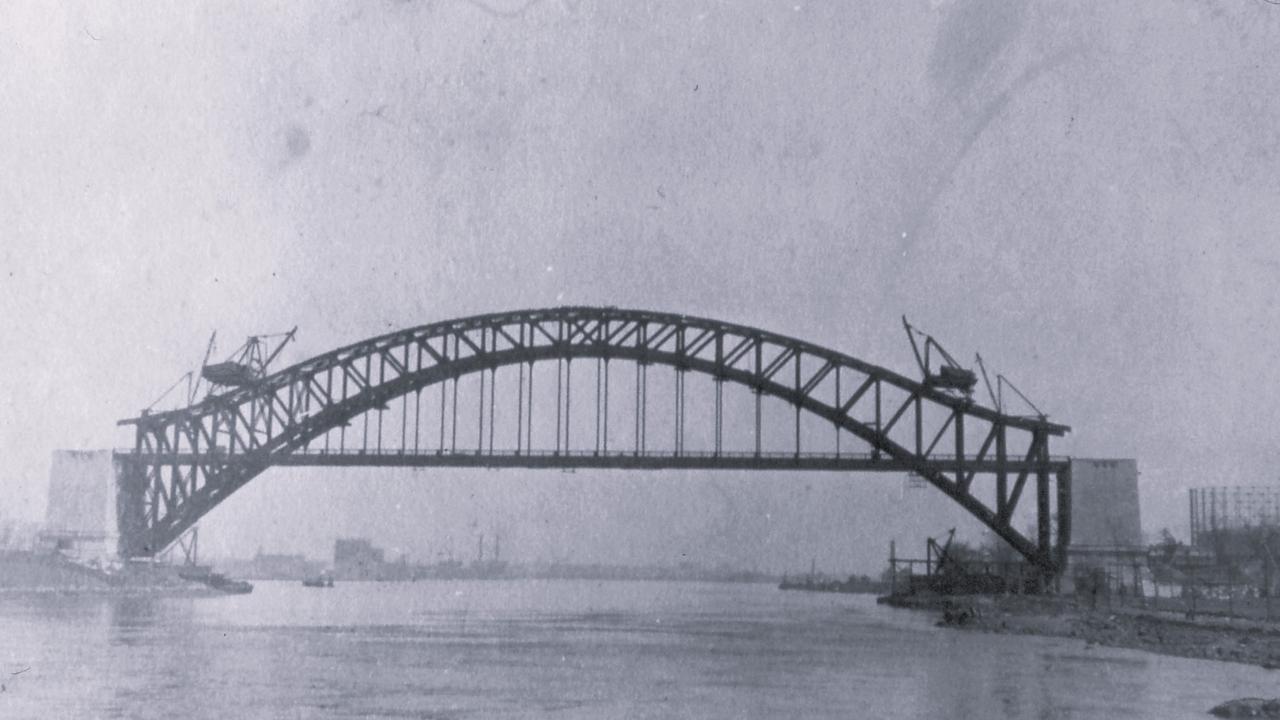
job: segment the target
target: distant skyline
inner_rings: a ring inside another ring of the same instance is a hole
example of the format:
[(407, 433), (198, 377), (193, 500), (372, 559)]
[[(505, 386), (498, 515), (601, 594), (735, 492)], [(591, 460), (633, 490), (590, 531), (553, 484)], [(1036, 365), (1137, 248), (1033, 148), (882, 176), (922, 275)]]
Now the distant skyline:
[[(670, 564), (686, 561), (721, 563), (778, 573), (807, 568), (813, 559), (830, 573), (872, 572), (884, 565), (892, 539), (904, 554), (922, 554), (926, 536), (940, 537), (956, 525), (972, 540), (981, 540), (981, 526), (940, 493), (928, 488), (910, 488), (902, 476), (862, 476), (860, 480), (833, 473), (807, 473), (796, 476), (768, 473), (718, 472), (714, 473), (606, 471), (577, 473), (458, 470), (412, 472), (380, 469), (322, 470), (275, 468), (223, 503), (202, 522), (201, 551), (245, 558), (260, 545), (274, 551), (324, 557), (337, 537), (368, 537), (394, 557), (404, 553), (426, 561), (442, 552), (466, 561), (475, 558), (477, 534), (502, 533), (502, 558), (515, 562)], [(312, 502), (335, 509), (319, 521), (301, 524), (279, 514), (304, 491)]]
[[(1001, 0), (921, 0), (889, 4), (439, 1), (293, 6), (201, 4), (160, 7), (81, 2), (0, 10), (0, 43), (11, 72), (0, 74), (0, 214), (7, 228), (0, 249), (1, 516), (42, 518), (51, 450), (127, 446), (128, 430), (116, 427), (198, 363), (213, 329), (226, 351), (248, 334), (301, 328), (285, 363), (386, 331), (481, 312), (572, 304), (646, 308), (717, 318), (785, 333), (909, 374), (914, 366), (898, 320), (904, 313), (966, 362), (976, 351), (1072, 431), (1055, 453), (1138, 459), (1145, 531), (1187, 533), (1187, 487), (1280, 482), (1273, 406), (1280, 395), (1279, 232), (1280, 76), (1275, 69), (1280, 7), (1262, 1), (1212, 8), (1181, 0), (1009, 4)], [(777, 569), (850, 560), (850, 570), (879, 567), (891, 535), (908, 544), (968, 520), (937, 492), (903, 503), (901, 478), (733, 474), (331, 471), (273, 470), (222, 505), (205, 523), (211, 551), (242, 553), (260, 545), (316, 553), (325, 539), (350, 533), (426, 553), (475, 523), (506, 524), (514, 557), (581, 553), (666, 563), (693, 549), (738, 565)]]

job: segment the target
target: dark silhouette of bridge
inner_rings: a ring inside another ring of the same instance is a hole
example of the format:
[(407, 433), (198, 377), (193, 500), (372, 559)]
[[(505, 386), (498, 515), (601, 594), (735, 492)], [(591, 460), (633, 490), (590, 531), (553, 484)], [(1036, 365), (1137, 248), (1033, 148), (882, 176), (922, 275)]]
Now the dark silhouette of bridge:
[[(1048, 575), (1061, 569), (1070, 536), (1070, 463), (1050, 454), (1049, 439), (1069, 432), (1066, 426), (983, 407), (964, 392), (909, 378), (830, 349), (754, 328), (680, 315), (610, 308), (566, 307), (491, 314), (435, 323), (375, 337), (328, 352), (185, 407), (120, 421), (136, 428), (134, 448), (116, 453), (122, 556), (143, 558), (164, 550), (223, 500), (271, 466), (487, 467), (892, 472), (911, 472), (948, 495)], [(1028, 484), (1034, 485), (1034, 537), (1015, 528), (1014, 514)], [(706, 384), (690, 404), (690, 384)], [(740, 398), (725, 392), (725, 384), (743, 389)]]

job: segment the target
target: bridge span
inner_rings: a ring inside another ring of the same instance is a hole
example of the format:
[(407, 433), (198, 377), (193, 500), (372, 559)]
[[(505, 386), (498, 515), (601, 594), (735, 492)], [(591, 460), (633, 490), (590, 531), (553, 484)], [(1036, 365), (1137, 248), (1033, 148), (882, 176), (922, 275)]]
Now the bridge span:
[[(918, 381), (831, 349), (756, 328), (683, 315), (611, 308), (564, 307), (473, 316), (394, 332), (335, 349), (237, 387), (224, 388), (189, 406), (120, 421), (135, 428), (133, 447), (116, 451), (122, 556), (151, 556), (166, 549), (216, 505), (271, 466), (478, 467), (888, 472), (912, 472), (952, 498), (1048, 575), (1061, 569), (1070, 536), (1070, 462), (1050, 453), (1049, 440), (1069, 432), (1069, 427), (984, 406), (967, 394), (925, 378)], [(1034, 534), (1029, 538), (1014, 523), (1025, 486), (1034, 486)]]

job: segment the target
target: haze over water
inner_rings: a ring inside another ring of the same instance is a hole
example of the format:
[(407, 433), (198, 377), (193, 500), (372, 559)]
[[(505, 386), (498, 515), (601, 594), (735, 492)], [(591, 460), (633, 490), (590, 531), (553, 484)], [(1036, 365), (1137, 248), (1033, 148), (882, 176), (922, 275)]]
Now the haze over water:
[(213, 598), (89, 597), (18, 595), (0, 597), (0, 656), (5, 674), (0, 716), (102, 718), (466, 718), (714, 718), (853, 717), (886, 718), (1203, 718), (1207, 709), (1228, 698), (1274, 693), (1276, 673), (1248, 666), (1162, 657), (1131, 651), (1091, 647), (1078, 640), (988, 635), (936, 628), (932, 614), (882, 609), (869, 596), (787, 593), (766, 585), (663, 583), (495, 581), (491, 582), (343, 583), (331, 590), (311, 590), (294, 583), (262, 582), (251, 595)]

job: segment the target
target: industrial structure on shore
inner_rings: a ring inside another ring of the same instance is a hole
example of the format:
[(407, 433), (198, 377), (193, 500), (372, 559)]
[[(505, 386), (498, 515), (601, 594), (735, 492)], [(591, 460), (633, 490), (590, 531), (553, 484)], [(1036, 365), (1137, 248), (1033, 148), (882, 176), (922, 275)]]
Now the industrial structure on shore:
[[(1280, 485), (1266, 486), (1205, 487), (1192, 489), (1189, 494), (1190, 526), (1190, 547), (1186, 555), (1187, 569), (1229, 585), (1240, 585), (1254, 589), (1266, 597), (1272, 597), (1280, 587)], [(1169, 563), (1176, 568), (1178, 561), (1176, 552)]]
[(430, 563), (410, 562), (403, 556), (396, 561), (388, 561), (384, 550), (365, 538), (340, 538), (335, 542), (333, 568), (334, 577), (339, 580), (360, 580), (403, 581), (429, 579), (500, 579), (506, 577), (508, 564), (500, 558), (500, 541), (495, 540), (490, 556), (485, 558), (485, 537), (481, 534), (478, 539), (477, 558), (468, 564), (449, 556)]

